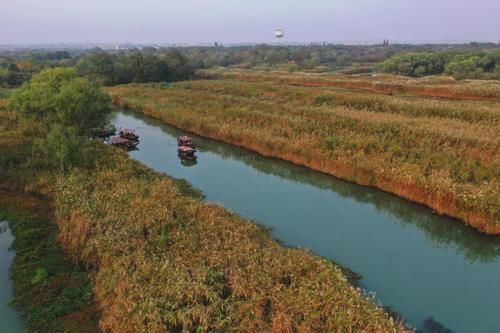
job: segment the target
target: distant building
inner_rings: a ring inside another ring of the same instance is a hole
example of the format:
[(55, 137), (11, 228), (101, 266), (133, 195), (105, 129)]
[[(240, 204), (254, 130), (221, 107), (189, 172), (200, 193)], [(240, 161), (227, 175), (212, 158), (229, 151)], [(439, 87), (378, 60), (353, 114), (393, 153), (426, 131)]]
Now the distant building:
[(390, 45), (389, 40), (384, 40), (383, 43), (384, 48), (385, 47), (389, 47)]
[(118, 50), (133, 50), (138, 48), (134, 45), (135, 44), (130, 43), (124, 43), (119, 45), (115, 48)]

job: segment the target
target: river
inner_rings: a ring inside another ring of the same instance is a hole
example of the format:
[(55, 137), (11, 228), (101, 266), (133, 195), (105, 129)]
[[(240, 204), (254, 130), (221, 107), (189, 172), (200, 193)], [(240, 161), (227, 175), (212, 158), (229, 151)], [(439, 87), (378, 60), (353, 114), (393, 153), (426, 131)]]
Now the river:
[(6, 221), (0, 220), (0, 333), (17, 333), (24, 332), (24, 326), (20, 314), (12, 308), (9, 304), (12, 299), (13, 293), (10, 269), (14, 256), (14, 252), (9, 249), (14, 239)]
[(373, 293), (378, 301), (400, 314), (414, 327), (425, 332), (500, 332), (500, 238), (483, 235), (455, 220), (433, 214), (431, 210), (378, 190), (356, 185), (286, 162), (263, 157), (244, 149), (192, 135), (198, 148), (198, 163), (182, 163), (178, 158), (176, 137), (186, 133), (143, 115), (129, 111), (121, 111), (113, 114), (112, 121), (116, 126), (136, 129), (140, 137), (139, 149), (130, 152), (130, 156), (156, 170), (177, 178), (183, 178), (205, 193), (207, 201), (216, 202), (241, 215), (272, 228), (272, 235), (287, 245), (307, 248), (316, 254), (330, 259), (362, 275), (359, 285), (368, 292)]

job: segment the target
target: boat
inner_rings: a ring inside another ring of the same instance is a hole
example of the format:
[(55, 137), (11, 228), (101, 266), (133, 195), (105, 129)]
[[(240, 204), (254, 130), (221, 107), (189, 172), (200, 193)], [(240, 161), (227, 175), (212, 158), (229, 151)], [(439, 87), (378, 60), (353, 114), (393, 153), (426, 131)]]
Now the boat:
[(194, 149), (195, 147), (195, 146), (192, 139), (188, 136), (179, 136), (177, 140), (180, 147), (184, 146), (189, 147)]
[(126, 128), (120, 128), (119, 135), (121, 137), (130, 140), (138, 140), (139, 138), (139, 137), (135, 132), (134, 130)]
[(193, 161), (197, 159), (196, 155), (195, 154), (196, 150), (190, 147), (186, 146), (180, 146), (178, 149), (178, 154), (181, 159), (189, 160)]
[(130, 150), (135, 149), (139, 143), (139, 142), (135, 140), (131, 140), (124, 138), (120, 136), (114, 136), (109, 139), (109, 144), (122, 148), (124, 148)]

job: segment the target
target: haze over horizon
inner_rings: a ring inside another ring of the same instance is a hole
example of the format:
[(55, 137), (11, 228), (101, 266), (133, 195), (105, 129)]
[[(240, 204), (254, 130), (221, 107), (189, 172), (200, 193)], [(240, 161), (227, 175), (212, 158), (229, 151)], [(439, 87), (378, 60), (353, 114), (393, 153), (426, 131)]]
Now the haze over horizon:
[(260, 0), (242, 2), (185, 0), (181, 3), (156, 0), (144, 0), (140, 2), (129, 0), (89, 0), (68, 5), (64, 0), (18, 0), (14, 2), (0, 0), (0, 44), (89, 43), (117, 43), (122, 42), (145, 43), (208, 43), (216, 41), (226, 43), (277, 42), (272, 33), (275, 28), (285, 29), (285, 37), (282, 42), (304, 42), (315, 41), (338, 42), (371, 42), (385, 39), (401, 42), (435, 42), (500, 41), (500, 20), (496, 17), (500, 11), (500, 1), (486, 0), (467, 1), (463, 0), (443, 0), (438, 2), (431, 0), (311, 0), (307, 1), (289, 0), (266, 1)]

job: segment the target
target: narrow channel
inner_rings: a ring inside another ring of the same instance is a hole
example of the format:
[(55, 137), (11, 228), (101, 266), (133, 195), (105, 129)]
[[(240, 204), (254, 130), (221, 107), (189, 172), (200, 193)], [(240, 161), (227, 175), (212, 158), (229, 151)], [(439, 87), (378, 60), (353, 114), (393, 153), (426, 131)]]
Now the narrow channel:
[(273, 229), (273, 236), (287, 245), (307, 248), (316, 254), (330, 259), (362, 275), (359, 285), (374, 295), (378, 301), (402, 315), (409, 324), (424, 332), (500, 332), (500, 238), (485, 236), (455, 220), (432, 214), (431, 210), (383, 192), (342, 181), (330, 176), (285, 162), (260, 156), (247, 150), (192, 135), (198, 148), (198, 161), (194, 164), (183, 163), (178, 159), (176, 138), (184, 132), (141, 114), (129, 111), (121, 111), (113, 114), (112, 121), (116, 127), (135, 128), (140, 136), (139, 150), (130, 151), (130, 156), (159, 171), (177, 178), (183, 178), (204, 192), (208, 201), (218, 203), (246, 217)]
[(0, 332), (11, 333), (19, 333), (24, 332), (24, 326), (20, 314), (10, 306), (10, 302), (13, 296), (13, 288), (11, 278), (10, 269), (14, 256), (14, 252), (10, 250), (14, 237), (10, 230), (7, 222), (0, 220)]

